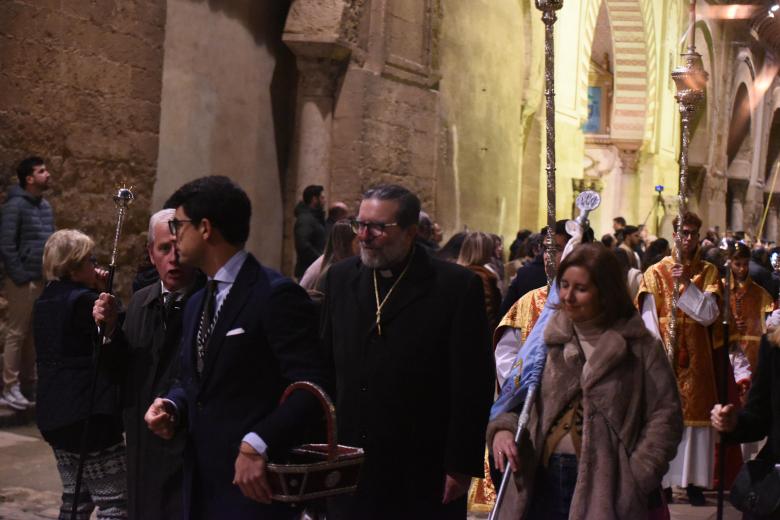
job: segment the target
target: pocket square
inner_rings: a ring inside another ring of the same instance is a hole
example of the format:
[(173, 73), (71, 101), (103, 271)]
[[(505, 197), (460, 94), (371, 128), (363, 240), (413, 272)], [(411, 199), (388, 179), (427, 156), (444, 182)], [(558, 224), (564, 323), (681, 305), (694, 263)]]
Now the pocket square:
[(238, 335), (245, 333), (244, 329), (239, 327), (231, 330), (227, 332), (226, 337)]

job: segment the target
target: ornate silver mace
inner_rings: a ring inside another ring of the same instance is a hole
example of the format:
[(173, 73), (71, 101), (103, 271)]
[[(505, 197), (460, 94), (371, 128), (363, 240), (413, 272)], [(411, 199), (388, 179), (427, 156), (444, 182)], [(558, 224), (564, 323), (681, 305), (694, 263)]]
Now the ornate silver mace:
[[(684, 63), (672, 71), (671, 75), (676, 87), (676, 99), (678, 103), (681, 116), (682, 140), (679, 163), (680, 165), (678, 203), (678, 217), (676, 221), (674, 237), (676, 249), (675, 261), (679, 264), (683, 263), (681, 228), (682, 217), (687, 211), (688, 167), (688, 159), (691, 134), (691, 124), (698, 108), (704, 97), (704, 91), (708, 78), (708, 74), (704, 69), (701, 55), (695, 50), (695, 0), (690, 2), (689, 47), (681, 56)], [(677, 312), (680, 293), (680, 282), (675, 281), (673, 290), (671, 312), (668, 328), (668, 341), (665, 346), (670, 362), (674, 362), (677, 348)]]
[(545, 240), (545, 248), (546, 252), (545, 267), (549, 286), (555, 278), (557, 268), (555, 261), (557, 248), (554, 238), (554, 234), (556, 222), (556, 189), (555, 176), (556, 172), (555, 135), (555, 88), (554, 65), (554, 25), (557, 20), (556, 12), (563, 7), (563, 0), (535, 0), (535, 7), (542, 12), (542, 20), (545, 25), (545, 82), (546, 120), (546, 160), (547, 204), (547, 232)]

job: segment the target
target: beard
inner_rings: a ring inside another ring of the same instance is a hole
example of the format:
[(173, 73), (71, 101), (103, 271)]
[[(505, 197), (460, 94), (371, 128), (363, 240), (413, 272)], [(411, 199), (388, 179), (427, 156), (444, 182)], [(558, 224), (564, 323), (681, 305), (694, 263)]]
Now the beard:
[(387, 244), (383, 247), (374, 249), (368, 248), (362, 243), (360, 245), (360, 254), (361, 262), (368, 267), (375, 269), (384, 269), (400, 263), (408, 255), (409, 250), (401, 240)]

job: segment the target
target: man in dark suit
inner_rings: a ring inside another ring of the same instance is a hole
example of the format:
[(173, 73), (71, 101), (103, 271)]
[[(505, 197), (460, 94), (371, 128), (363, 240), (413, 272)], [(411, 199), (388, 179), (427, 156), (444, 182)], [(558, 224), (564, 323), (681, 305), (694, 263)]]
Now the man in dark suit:
[(184, 460), (184, 518), (225, 519), (288, 519), (297, 514), (292, 508), (272, 501), (267, 475), (267, 459), (277, 457), (299, 440), (302, 432), (322, 415), (316, 400), (304, 392), (295, 392), (280, 406), (280, 395), (290, 383), (303, 380), (324, 384), (324, 377), (318, 355), (317, 318), (311, 301), (296, 283), (265, 267), (243, 249), (249, 230), (251, 204), (245, 192), (226, 177), (211, 176), (198, 179), (182, 186), (165, 205), (177, 208), (170, 223), (182, 264), (197, 267), (209, 277), (205, 288), (192, 296), (184, 311), (180, 382), (163, 398), (155, 399), (144, 417), (151, 430), (165, 439), (172, 436), (176, 428), (186, 428), (188, 434)]
[(353, 225), (360, 241), (361, 256), (331, 266), (327, 279), (323, 329), (326, 354), (335, 368), (339, 441), (364, 448), (366, 456), (356, 496), (330, 500), (327, 519), (466, 519), (466, 493), (472, 476), (483, 476), (486, 425), (493, 396), (494, 371), (481, 281), (474, 273), (460, 266), (435, 259), (415, 243), (420, 203), (416, 196), (401, 186), (385, 185), (366, 192)]
[(158, 281), (136, 292), (129, 303), (123, 327), (117, 329), (117, 306), (115, 298), (107, 293), (102, 293), (93, 308), (93, 316), (98, 323), (104, 323), (111, 343), (104, 349), (103, 355), (122, 371), (123, 387), (123, 418), (127, 439), (128, 515), (130, 519), (163, 520), (181, 517), (182, 459), (186, 435), (178, 434), (169, 441), (162, 440), (150, 431), (142, 418), (154, 398), (165, 394), (170, 388), (175, 374), (181, 337), (182, 310), (193, 291), (204, 284), (196, 282), (196, 273), (193, 268), (180, 265), (175, 246), (175, 237), (170, 233), (168, 223), (174, 216), (174, 209), (163, 209), (150, 217), (147, 245), (149, 259), (159, 277)]

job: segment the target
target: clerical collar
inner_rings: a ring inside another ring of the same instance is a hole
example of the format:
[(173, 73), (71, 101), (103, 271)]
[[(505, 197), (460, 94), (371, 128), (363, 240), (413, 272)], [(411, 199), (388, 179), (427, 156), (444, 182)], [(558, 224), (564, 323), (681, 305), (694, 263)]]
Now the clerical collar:
[(381, 278), (386, 279), (391, 279), (397, 277), (400, 273), (404, 271), (411, 261), (411, 259), (415, 252), (415, 246), (413, 246), (410, 252), (404, 259), (397, 263), (387, 268), (382, 268), (374, 270)]

